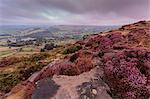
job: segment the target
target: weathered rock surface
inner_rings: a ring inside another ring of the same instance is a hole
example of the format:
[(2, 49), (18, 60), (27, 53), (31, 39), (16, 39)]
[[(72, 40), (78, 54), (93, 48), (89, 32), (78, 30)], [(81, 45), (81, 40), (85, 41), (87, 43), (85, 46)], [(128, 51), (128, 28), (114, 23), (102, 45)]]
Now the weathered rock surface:
[[(88, 72), (85, 72), (77, 76), (71, 76), (59, 75), (55, 75), (51, 78), (47, 78), (47, 83), (44, 83), (43, 80), (37, 83), (37, 88), (35, 92), (33, 93), (32, 98), (33, 99), (43, 99), (44, 96), (44, 99), (85, 99), (86, 96), (86, 99), (96, 98), (97, 97), (99, 99), (111, 99), (110, 95), (107, 92), (108, 89), (109, 91), (109, 88), (107, 88), (105, 83), (104, 83), (100, 77), (101, 76), (103, 76), (102, 69), (101, 71), (99, 67), (93, 69)], [(44, 88), (43, 90), (43, 86), (46, 86), (50, 88)], [(55, 92), (55, 95), (51, 94), (54, 92)], [(96, 72), (98, 71), (102, 72), (100, 73)], [(55, 85), (51, 82), (53, 82), (57, 85)], [(48, 86), (46, 85), (51, 84)], [(42, 92), (45, 91), (47, 92)], [(44, 84), (41, 84), (42, 83)], [(52, 93), (49, 93), (50, 92)], [(98, 97), (99, 96), (101, 97)]]

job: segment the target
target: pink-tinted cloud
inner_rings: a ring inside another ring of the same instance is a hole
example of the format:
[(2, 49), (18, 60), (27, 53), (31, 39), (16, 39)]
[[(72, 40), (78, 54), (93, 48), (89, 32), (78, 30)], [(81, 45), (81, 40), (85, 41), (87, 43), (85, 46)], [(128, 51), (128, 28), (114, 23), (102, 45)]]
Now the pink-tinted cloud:
[(150, 19), (150, 0), (0, 0), (0, 23), (3, 24), (82, 24), (87, 25), (85, 24), (92, 25), (103, 25), (124, 24), (129, 23), (140, 20), (149, 19)]

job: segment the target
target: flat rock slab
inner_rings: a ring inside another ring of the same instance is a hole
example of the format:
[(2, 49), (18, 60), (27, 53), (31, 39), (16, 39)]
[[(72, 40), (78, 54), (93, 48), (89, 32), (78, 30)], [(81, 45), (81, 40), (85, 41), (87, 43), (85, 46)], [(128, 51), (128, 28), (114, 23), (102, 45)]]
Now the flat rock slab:
[[(99, 79), (98, 76), (96, 76), (98, 72), (97, 70), (99, 69), (95, 68), (91, 70), (91, 71), (83, 73), (79, 75), (75, 76), (55, 75), (52, 77), (54, 78), (46, 78), (41, 80), (37, 82), (37, 87), (33, 94), (31, 99), (112, 99), (108, 93), (107, 94), (107, 89), (103, 81), (101, 80), (97, 80)], [(101, 74), (98, 75), (102, 75), (102, 72)]]

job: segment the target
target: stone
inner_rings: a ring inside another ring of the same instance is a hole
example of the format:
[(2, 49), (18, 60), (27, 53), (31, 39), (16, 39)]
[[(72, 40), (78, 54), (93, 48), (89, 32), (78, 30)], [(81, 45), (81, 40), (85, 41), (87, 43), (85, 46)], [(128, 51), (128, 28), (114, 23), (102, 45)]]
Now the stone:
[(95, 96), (97, 94), (97, 90), (96, 89), (92, 89), (92, 92)]

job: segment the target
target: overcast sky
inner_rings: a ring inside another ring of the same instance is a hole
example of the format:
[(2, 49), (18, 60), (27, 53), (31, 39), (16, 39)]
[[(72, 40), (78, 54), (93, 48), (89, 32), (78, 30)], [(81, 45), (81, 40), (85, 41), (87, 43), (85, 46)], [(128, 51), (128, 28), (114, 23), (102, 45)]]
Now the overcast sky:
[(0, 24), (6, 24), (4, 25), (11, 24), (37, 24), (35, 25), (43, 24), (58, 25), (62, 24), (79, 25), (114, 25), (130, 23), (146, 19), (150, 19), (150, 0), (0, 0)]

